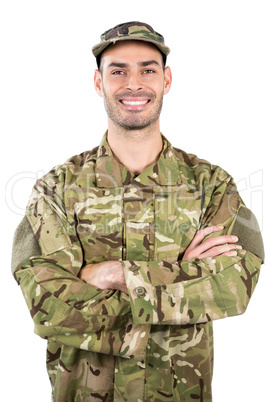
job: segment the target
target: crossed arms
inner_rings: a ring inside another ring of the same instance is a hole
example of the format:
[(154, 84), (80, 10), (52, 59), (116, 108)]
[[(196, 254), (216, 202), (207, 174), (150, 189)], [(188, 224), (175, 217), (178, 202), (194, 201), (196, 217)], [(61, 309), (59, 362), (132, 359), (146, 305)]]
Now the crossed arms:
[[(14, 265), (15, 277), (20, 285), (35, 325), (35, 332), (42, 337), (57, 341), (77, 348), (122, 356), (131, 356), (135, 352), (137, 358), (143, 355), (150, 330), (150, 325), (166, 324), (177, 325), (200, 323), (243, 313), (245, 310), (256, 285), (263, 256), (256, 246), (261, 240), (259, 231), (248, 220), (248, 230), (237, 239), (233, 230), (238, 219), (248, 211), (242, 203), (228, 220), (227, 230), (219, 212), (215, 213), (211, 220), (205, 223), (206, 228), (199, 230), (184, 253), (182, 260), (171, 263), (163, 260), (157, 261), (106, 261), (101, 263), (84, 265), (83, 252), (73, 223), (68, 220), (63, 209), (59, 208), (54, 198), (41, 194), (35, 194), (31, 215), (25, 218), (21, 233), (15, 237), (14, 250), (18, 249), (19, 259), (15, 259)], [(48, 249), (50, 245), (44, 242), (42, 235), (47, 220), (51, 229), (60, 230), (54, 245), (49, 252), (42, 252), (40, 246)], [(245, 247), (243, 236), (252, 239)], [(26, 243), (31, 246), (25, 255)], [(37, 229), (33, 232), (35, 221)]]
[[(235, 243), (239, 240), (237, 236), (227, 235), (206, 239), (206, 237), (212, 233), (223, 230), (223, 226), (211, 226), (204, 229), (200, 229), (196, 234), (191, 243), (185, 251), (183, 258), (185, 260), (196, 258), (201, 259), (209, 257), (212, 258), (221, 255), (232, 257), (237, 255), (236, 249), (242, 249), (242, 246)], [(110, 289), (119, 290), (127, 294), (128, 294), (128, 290), (123, 268), (123, 264), (119, 261), (107, 261), (96, 264), (88, 264), (81, 269), (79, 276), (82, 280), (103, 290)]]

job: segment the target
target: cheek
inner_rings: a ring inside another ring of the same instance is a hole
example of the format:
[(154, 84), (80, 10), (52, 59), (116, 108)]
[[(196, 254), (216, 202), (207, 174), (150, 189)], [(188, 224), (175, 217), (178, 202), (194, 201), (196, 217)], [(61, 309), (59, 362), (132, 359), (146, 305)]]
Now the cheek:
[(144, 82), (144, 86), (145, 90), (147, 88), (153, 92), (154, 92), (157, 97), (160, 97), (164, 95), (166, 86), (164, 79), (159, 79), (155, 80), (151, 79), (150, 81)]
[(117, 78), (119, 77), (108, 77), (110, 78), (105, 78), (103, 81), (103, 92), (104, 92), (110, 97), (115, 96), (113, 95), (117, 94), (115, 93), (123, 89), (125, 85), (125, 81), (123, 77)]

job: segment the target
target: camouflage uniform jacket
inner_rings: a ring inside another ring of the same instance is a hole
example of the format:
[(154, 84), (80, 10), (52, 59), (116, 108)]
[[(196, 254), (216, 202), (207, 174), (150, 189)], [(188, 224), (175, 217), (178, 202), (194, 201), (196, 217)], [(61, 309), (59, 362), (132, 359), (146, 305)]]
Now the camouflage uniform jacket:
[[(157, 162), (150, 166), (137, 177), (115, 159), (104, 135), (101, 146), (70, 159), (64, 164), (55, 168), (36, 183), (23, 220), (15, 235), (13, 264), (15, 277), (20, 285), (35, 325), (35, 333), (47, 340), (47, 368), (53, 391), (53, 400), (58, 402), (79, 401), (211, 401), (211, 385), (213, 362), (213, 343), (212, 320), (240, 314), (244, 312), (257, 282), (263, 255), (260, 235), (253, 215), (244, 205), (236, 190), (232, 178), (222, 169), (175, 148), (163, 137), (163, 149)], [(213, 258), (182, 260), (184, 252), (198, 229), (213, 224), (223, 225), (225, 230), (213, 235), (237, 233), (243, 248), (236, 257), (221, 256)], [(122, 260), (129, 295), (113, 290), (103, 291), (82, 281), (77, 275), (84, 264), (101, 262), (105, 260)]]

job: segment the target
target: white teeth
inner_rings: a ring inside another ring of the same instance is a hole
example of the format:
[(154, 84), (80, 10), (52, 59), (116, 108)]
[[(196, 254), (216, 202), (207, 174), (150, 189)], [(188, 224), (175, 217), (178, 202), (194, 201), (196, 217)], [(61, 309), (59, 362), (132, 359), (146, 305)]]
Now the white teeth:
[(149, 101), (124, 101), (123, 99), (122, 103), (126, 105), (132, 105), (134, 106), (139, 105), (143, 105), (147, 103)]

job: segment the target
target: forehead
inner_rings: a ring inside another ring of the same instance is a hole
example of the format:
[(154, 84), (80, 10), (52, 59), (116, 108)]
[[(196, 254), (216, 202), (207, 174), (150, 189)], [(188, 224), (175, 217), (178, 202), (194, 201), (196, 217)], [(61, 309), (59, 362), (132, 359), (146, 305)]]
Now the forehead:
[(124, 40), (111, 45), (102, 53), (101, 59), (103, 64), (106, 64), (106, 62), (116, 61), (120, 62), (129, 63), (137, 62), (148, 60), (154, 60), (160, 63), (162, 59), (162, 55), (158, 48), (151, 43), (147, 43), (143, 41), (129, 40)]

